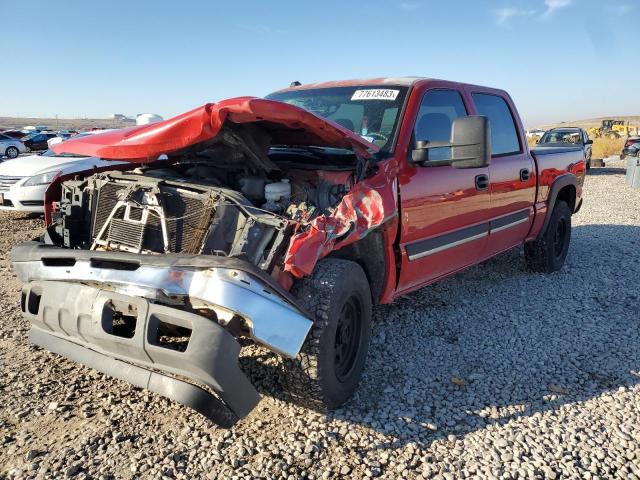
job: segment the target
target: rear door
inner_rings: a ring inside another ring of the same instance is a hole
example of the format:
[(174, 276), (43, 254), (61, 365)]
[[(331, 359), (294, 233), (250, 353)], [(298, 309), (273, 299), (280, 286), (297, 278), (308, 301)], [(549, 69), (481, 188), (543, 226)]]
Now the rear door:
[(514, 106), (507, 94), (492, 92), (470, 92), (476, 114), (488, 117), (490, 123), (492, 159), (489, 167), (490, 187), (490, 233), (485, 258), (489, 257), (522, 243), (527, 235), (533, 220), (536, 189), (536, 171), (534, 161), (525, 145), (526, 139)]
[[(449, 165), (433, 166), (416, 166), (405, 160), (399, 178), (401, 224), (400, 245), (402, 254), (398, 292), (405, 292), (435, 280), (440, 277), (475, 263), (483, 256), (487, 241), (490, 202), (488, 178), (488, 168), (458, 169)], [(416, 140), (437, 141), (449, 141), (453, 120), (468, 113), (468, 97), (460, 90), (449, 88), (432, 88), (423, 93), (413, 127), (412, 146)], [(429, 154), (431, 160), (450, 160), (450, 148), (432, 149)]]

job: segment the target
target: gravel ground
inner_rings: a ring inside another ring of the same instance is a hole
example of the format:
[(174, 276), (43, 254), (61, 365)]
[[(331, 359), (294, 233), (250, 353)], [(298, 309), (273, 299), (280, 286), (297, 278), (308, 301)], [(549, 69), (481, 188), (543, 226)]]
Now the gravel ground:
[(640, 317), (640, 191), (626, 187), (621, 168), (596, 169), (587, 179), (585, 206), (574, 218), (573, 240), (565, 268), (550, 277), (525, 272), (521, 251), (511, 252), (375, 311), (374, 338), (366, 375), (357, 396), (346, 407), (326, 416), (287, 402), (281, 394), (273, 356), (264, 350), (248, 348), (242, 361), (265, 396), (257, 410), (231, 430), (220, 429), (184, 407), (28, 345), (26, 337), (28, 326), (19, 313), (19, 286), (5, 255), (13, 243), (30, 238), (41, 227), (38, 220), (0, 213), (0, 477), (19, 478), (261, 478), (459, 478), (463, 477), (504, 478), (640, 478)]

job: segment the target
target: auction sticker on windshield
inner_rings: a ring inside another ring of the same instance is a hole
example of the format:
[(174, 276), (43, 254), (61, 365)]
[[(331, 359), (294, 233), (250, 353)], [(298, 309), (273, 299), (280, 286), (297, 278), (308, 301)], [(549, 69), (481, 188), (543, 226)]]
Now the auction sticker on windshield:
[(363, 90), (356, 90), (353, 94), (351, 98), (352, 101), (357, 100), (387, 100), (391, 101), (395, 100), (399, 93), (399, 90), (389, 89), (367, 89)]

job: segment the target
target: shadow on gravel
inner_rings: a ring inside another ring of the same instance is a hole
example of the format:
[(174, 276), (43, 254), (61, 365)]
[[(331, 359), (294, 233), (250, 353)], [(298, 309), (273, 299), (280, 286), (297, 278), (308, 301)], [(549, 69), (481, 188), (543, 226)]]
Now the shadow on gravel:
[[(375, 323), (365, 377), (356, 396), (348, 405), (328, 415), (328, 419), (339, 419), (392, 436), (397, 440), (378, 444), (377, 448), (398, 448), (409, 442), (427, 443), (453, 434), (460, 435), (516, 419), (559, 409), (564, 404), (588, 401), (618, 388), (635, 385), (640, 379), (640, 331), (637, 312), (640, 305), (640, 294), (633, 286), (640, 276), (640, 227), (616, 225), (586, 225), (574, 227), (571, 249), (566, 263), (561, 271), (551, 275), (533, 274), (525, 269), (521, 251), (515, 250), (403, 298), (393, 305), (376, 307)], [(275, 386), (276, 362), (271, 354), (244, 360), (251, 364), (252, 378), (263, 394), (282, 398), (282, 392)]]

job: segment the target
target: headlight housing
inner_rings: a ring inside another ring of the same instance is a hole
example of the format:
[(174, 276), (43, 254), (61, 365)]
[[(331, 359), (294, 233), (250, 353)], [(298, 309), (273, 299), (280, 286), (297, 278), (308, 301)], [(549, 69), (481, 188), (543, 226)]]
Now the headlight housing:
[(41, 173), (31, 177), (24, 182), (22, 186), (30, 186), (45, 185), (50, 183), (61, 171), (51, 171), (47, 172)]

